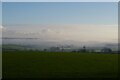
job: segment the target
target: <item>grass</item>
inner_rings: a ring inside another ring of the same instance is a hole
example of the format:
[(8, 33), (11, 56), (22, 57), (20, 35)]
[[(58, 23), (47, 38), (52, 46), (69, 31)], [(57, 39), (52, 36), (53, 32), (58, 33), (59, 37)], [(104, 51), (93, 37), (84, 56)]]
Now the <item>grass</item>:
[(106, 54), (88, 53), (83, 53), (57, 52), (48, 52), (30, 51), (4, 51), (3, 54), (3, 78), (115, 78), (117, 77), (118, 65), (117, 58), (118, 60), (118, 54)]

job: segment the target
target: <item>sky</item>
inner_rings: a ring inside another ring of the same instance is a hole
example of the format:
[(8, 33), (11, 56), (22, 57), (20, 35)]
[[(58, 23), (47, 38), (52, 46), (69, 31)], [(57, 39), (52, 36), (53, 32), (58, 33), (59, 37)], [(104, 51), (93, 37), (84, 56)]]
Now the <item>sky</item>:
[(3, 2), (118, 2), (120, 0), (0, 0)]
[(2, 3), (0, 1), (0, 25), (2, 25)]
[(66, 2), (62, 3), (33, 3), (35, 2), (27, 3), (18, 3), (12, 2), (14, 3), (3, 3), (3, 25), (23, 25), (27, 24), (31, 25), (48, 24), (67, 24), (94, 24), (101, 25), (99, 24), (108, 25), (113, 25), (117, 24), (117, 3), (104, 3), (106, 2), (100, 3), (64, 3)]
[[(0, 39), (2, 37), (2, 29), (1, 31), (2, 27), (2, 3), (0, 1)], [(0, 43), (2, 43), (1, 40), (0, 41)]]
[(92, 3), (86, 2), (61, 2), (57, 3), (57, 2), (19, 2), (20, 3), (14, 2), (3, 2), (2, 7), (2, 11), (3, 15), (2, 17), (3, 33), (4, 31), (3, 37), (18, 37), (25, 38), (30, 37), (37, 38), (41, 38), (41, 40), (46, 41), (44, 40), (57, 41), (63, 41), (67, 40), (78, 41), (89, 41), (108, 42), (116, 42), (118, 38), (117, 36), (118, 34), (118, 28), (117, 24), (118, 24), (117, 20), (118, 16), (118, 11), (117, 13), (118, 7), (117, 2), (90, 2)]

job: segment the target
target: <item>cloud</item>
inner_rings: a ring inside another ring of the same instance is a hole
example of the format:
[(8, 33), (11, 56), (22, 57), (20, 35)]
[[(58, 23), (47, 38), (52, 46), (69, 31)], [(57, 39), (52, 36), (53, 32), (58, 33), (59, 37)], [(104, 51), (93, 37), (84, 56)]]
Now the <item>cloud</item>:
[(92, 41), (109, 42), (116, 41), (118, 38), (118, 26), (116, 25), (42, 25), (32, 26), (34, 25), (30, 26), (30, 25), (28, 26), (6, 26), (7, 28), (4, 32), (4, 37), (21, 37), (25, 38), (29, 37), (36, 38), (41, 38), (41, 40), (60, 41), (70, 40), (77, 41)]
[(0, 30), (5, 30), (6, 28), (2, 26), (0, 26)]

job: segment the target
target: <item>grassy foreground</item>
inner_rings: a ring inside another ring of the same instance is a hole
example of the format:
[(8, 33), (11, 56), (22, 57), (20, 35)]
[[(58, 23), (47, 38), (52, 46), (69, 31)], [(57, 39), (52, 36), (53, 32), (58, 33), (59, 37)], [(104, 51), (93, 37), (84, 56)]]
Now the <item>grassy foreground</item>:
[(117, 77), (118, 65), (118, 55), (116, 54), (106, 54), (88, 53), (79, 53), (57, 52), (47, 52), (29, 51), (9, 51), (5, 52), (4, 50), (3, 55), (3, 78), (113, 78)]

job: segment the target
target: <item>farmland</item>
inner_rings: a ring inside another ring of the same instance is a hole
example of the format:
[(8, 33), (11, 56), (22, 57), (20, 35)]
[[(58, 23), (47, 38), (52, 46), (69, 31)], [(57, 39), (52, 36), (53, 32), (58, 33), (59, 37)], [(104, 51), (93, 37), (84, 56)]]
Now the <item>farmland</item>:
[(3, 51), (3, 78), (115, 78), (117, 77), (118, 65), (118, 54), (107, 54), (89, 53), (82, 53), (64, 52), (49, 52), (31, 51)]

